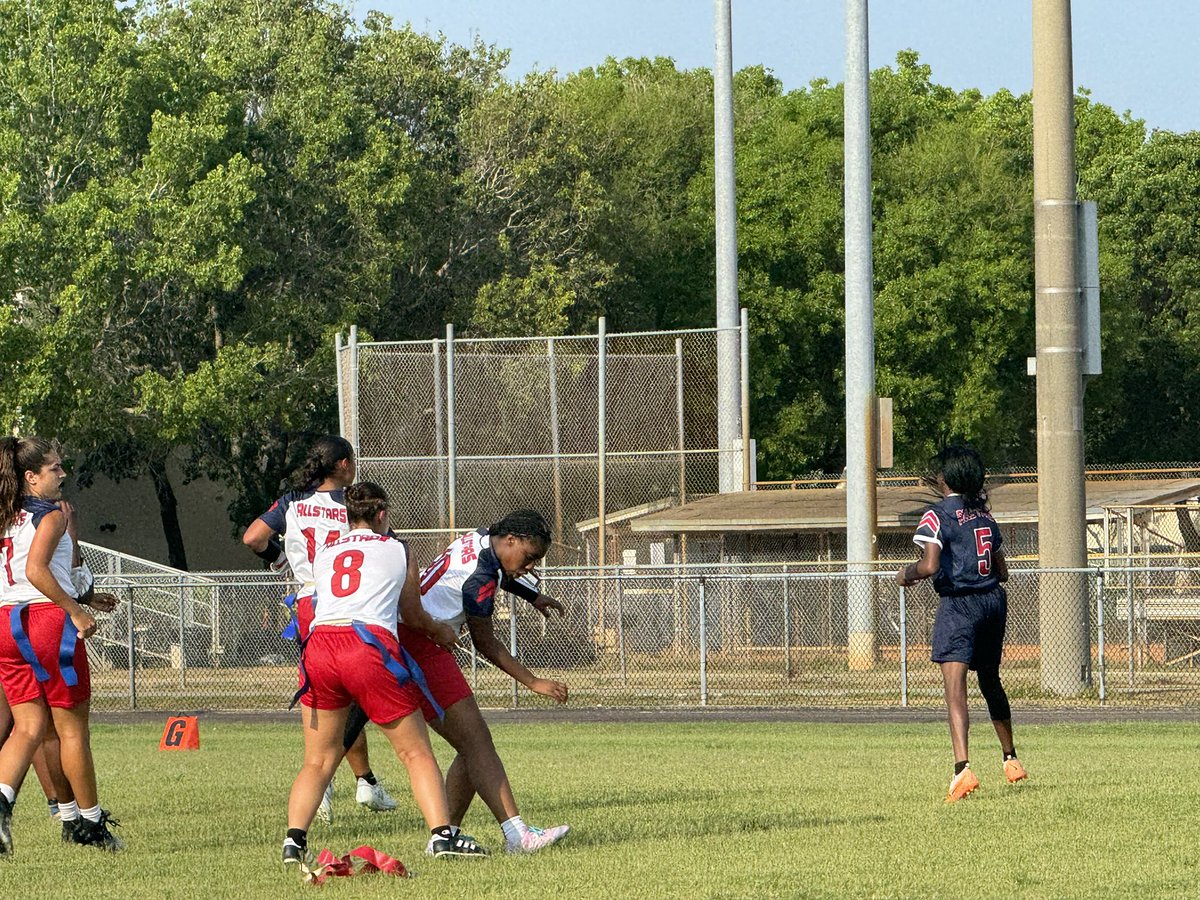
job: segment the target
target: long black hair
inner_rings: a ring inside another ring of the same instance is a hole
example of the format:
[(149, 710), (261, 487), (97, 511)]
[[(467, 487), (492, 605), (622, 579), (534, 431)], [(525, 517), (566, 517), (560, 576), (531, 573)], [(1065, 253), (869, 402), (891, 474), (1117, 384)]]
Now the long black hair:
[(541, 513), (530, 509), (519, 509), (509, 514), (488, 528), (488, 532), (493, 538), (509, 535), (540, 543), (543, 548), (548, 550), (551, 543), (551, 531), (548, 523)]
[(988, 498), (984, 488), (985, 470), (980, 454), (973, 448), (968, 445), (955, 444), (943, 448), (932, 460), (934, 475), (940, 474), (948, 487), (963, 498), (964, 506), (987, 511)]
[(0, 531), (7, 529), (16, 519), (20, 509), (24, 483), (24, 474), (29, 471), (40, 472), (47, 456), (59, 453), (56, 442), (38, 437), (17, 438), (9, 436), (0, 439)]
[(346, 439), (335, 435), (326, 435), (316, 440), (310, 449), (304, 463), (294, 481), (294, 487), (298, 490), (313, 490), (335, 471), (338, 464), (343, 460), (352, 459), (354, 455), (353, 447)]

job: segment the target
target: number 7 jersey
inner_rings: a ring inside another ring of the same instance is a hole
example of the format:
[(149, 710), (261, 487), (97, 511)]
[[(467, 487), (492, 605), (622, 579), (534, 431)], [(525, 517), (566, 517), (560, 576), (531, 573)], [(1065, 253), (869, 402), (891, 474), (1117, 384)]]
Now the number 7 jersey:
[(268, 511), (259, 517), (276, 533), (284, 536), (284, 550), (293, 573), (302, 584), (302, 593), (310, 593), (314, 582), (313, 563), (318, 549), (336, 542), (347, 530), (347, 515), (344, 503), (344, 489), (337, 489), (332, 491), (309, 490), (289, 492), (274, 503)]
[(983, 508), (967, 506), (959, 494), (951, 494), (929, 508), (921, 519), (913, 539), (920, 547), (932, 542), (941, 547), (940, 566), (932, 584), (939, 595), (951, 596), (989, 591), (1000, 583), (995, 574), (994, 555), (1000, 551), (1002, 538), (999, 527), (989, 511)]

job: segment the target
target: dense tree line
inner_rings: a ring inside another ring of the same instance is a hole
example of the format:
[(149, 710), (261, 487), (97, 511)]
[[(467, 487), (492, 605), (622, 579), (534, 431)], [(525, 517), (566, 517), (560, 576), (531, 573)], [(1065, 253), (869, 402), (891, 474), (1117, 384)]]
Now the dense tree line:
[[(335, 427), (332, 336), (353, 322), (378, 339), (431, 337), (450, 319), (472, 334), (567, 333), (607, 314), (612, 330), (706, 326), (714, 317), (711, 73), (679, 70), (670, 60), (616, 59), (574, 74), (541, 73), (505, 80), (506, 52), (479, 41), (468, 48), (415, 32), (375, 13), (356, 23), (344, 6), (322, 0), (0, 1), (0, 422), (67, 439), (80, 475), (151, 476), (158, 490), (173, 563), (185, 562), (165, 460), (182, 449), (189, 476), (207, 474), (235, 488), (232, 519), (243, 524), (267, 502), (312, 435)], [(1031, 98), (941, 87), (913, 52), (872, 73), (878, 389), (895, 398), (898, 462), (917, 465), (949, 437), (969, 438), (997, 463), (1033, 463), (1034, 392), (1024, 361), (1033, 351)], [(750, 68), (735, 76), (741, 299), (752, 315), (753, 419), (763, 478), (842, 467), (842, 87), (821, 81), (788, 93), (764, 68)], [(1200, 431), (1190, 400), (1200, 388), (1200, 209), (1200, 133), (1148, 132), (1143, 123), (1092, 101), (1077, 97), (1079, 194), (1100, 203), (1105, 373), (1087, 385), (1087, 455), (1094, 460), (1191, 459)]]

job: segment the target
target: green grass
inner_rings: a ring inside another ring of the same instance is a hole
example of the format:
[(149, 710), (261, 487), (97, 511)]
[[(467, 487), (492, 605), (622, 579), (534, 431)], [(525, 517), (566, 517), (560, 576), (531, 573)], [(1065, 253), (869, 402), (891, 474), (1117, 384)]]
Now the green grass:
[[(339, 778), (334, 826), (314, 826), (309, 841), (342, 854), (365, 842), (391, 852), (418, 874), (410, 883), (379, 876), (333, 880), (321, 890), (326, 897), (686, 897), (1044, 897), (1195, 896), (1200, 860), (1200, 779), (1195, 776), (1196, 725), (1156, 723), (1019, 727), (1018, 747), (1032, 777), (1014, 789), (1004, 785), (993, 735), (985, 723), (976, 724), (974, 766), (984, 785), (969, 801), (946, 808), (941, 801), (949, 776), (949, 743), (942, 725), (690, 724), (540, 724), (499, 726), (494, 731), (526, 817), (537, 824), (571, 823), (574, 832), (561, 847), (537, 856), (439, 864), (422, 856), (424, 834), (399, 766), (373, 731), (373, 765), (403, 803), (397, 813), (374, 815), (354, 805), (348, 777)], [(277, 863), (287, 792), (300, 759), (298, 726), (209, 723), (202, 718), (200, 752), (158, 752), (159, 726), (99, 725), (93, 734), (103, 802), (121, 820), (128, 851), (114, 858), (59, 843), (32, 775), (15, 815), (16, 858), (0, 861), (0, 897), (295, 898), (312, 892)], [(478, 802), (465, 824), (482, 842), (498, 848), (500, 831)]]

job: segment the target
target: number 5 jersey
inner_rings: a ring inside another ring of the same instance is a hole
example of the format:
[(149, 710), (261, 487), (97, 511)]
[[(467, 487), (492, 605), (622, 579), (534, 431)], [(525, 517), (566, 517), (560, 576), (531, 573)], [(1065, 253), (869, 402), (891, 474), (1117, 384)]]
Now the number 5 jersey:
[(940, 596), (951, 596), (984, 592), (994, 588), (1000, 583), (994, 572), (993, 555), (1000, 550), (1002, 543), (1001, 533), (995, 520), (986, 508), (968, 506), (959, 494), (950, 494), (925, 512), (914, 535), (913, 541), (922, 547), (929, 542), (941, 547), (940, 566), (932, 584)]

